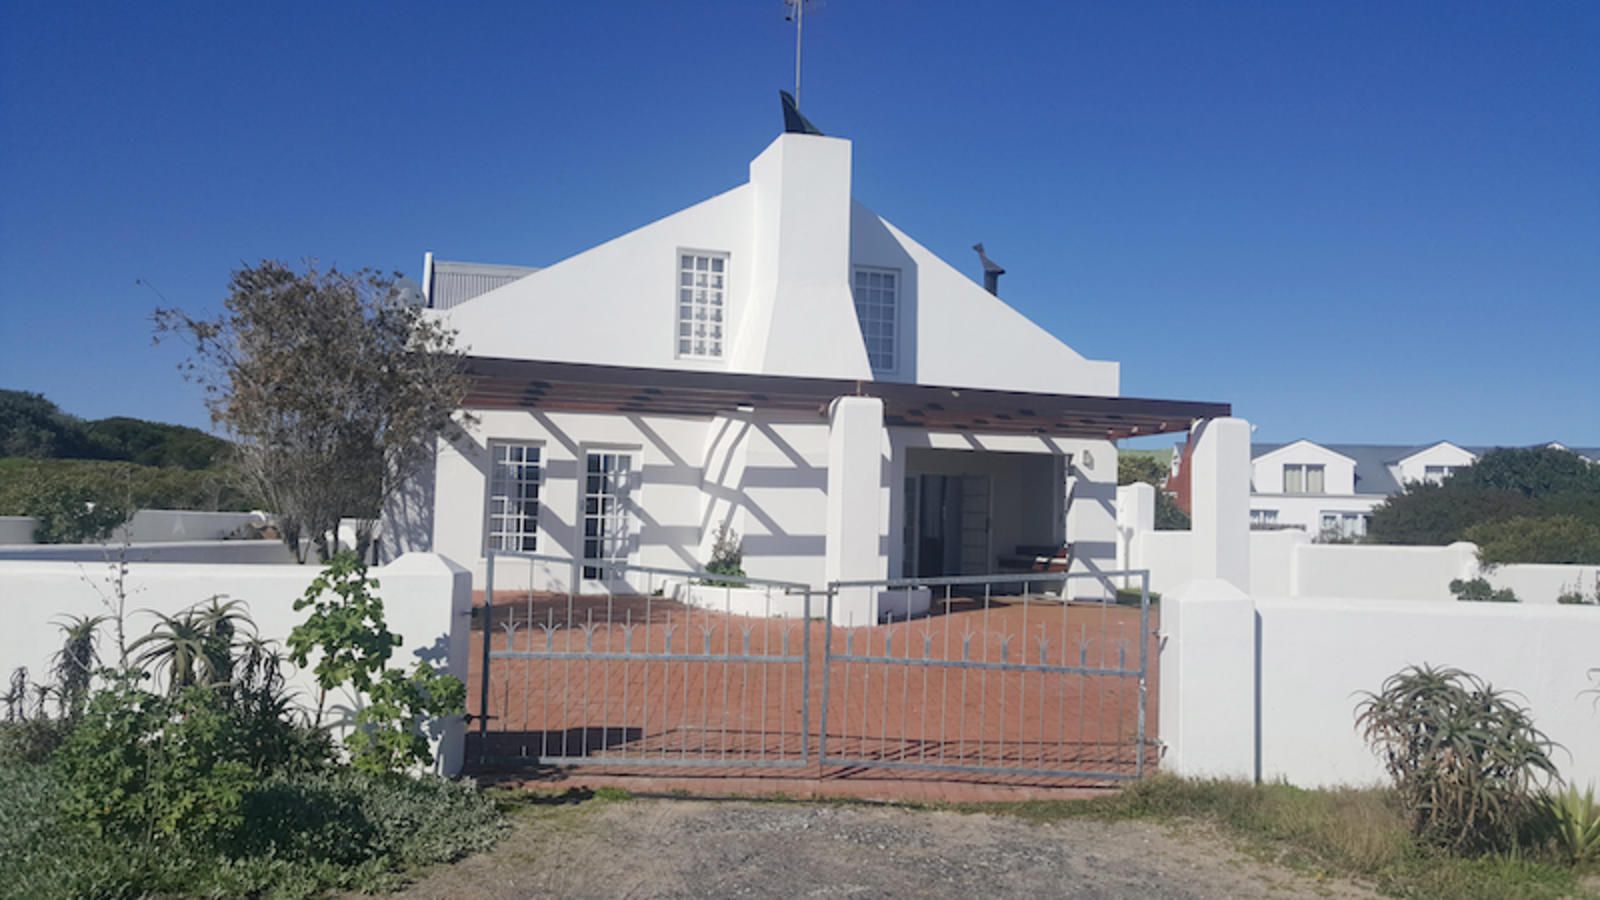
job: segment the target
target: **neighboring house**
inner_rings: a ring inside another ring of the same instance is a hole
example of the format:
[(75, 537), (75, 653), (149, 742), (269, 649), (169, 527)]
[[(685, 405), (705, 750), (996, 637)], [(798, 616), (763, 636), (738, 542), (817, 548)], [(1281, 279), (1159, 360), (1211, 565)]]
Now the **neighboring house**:
[[(402, 546), (424, 546), (481, 569), (487, 548), (678, 569), (701, 569), (720, 525), (741, 536), (749, 575), (820, 585), (829, 580), (987, 573), (1071, 549), (1074, 569), (1093, 572), (1113, 567), (1118, 439), (1186, 430), (1196, 420), (1229, 414), (1227, 405), (1119, 397), (1119, 364), (1085, 358), (854, 199), (851, 141), (793, 131), (780, 136), (751, 163), (749, 182), (538, 271), (429, 261), (427, 296), (469, 352), (471, 438), (439, 446), (434, 473), (390, 511), (386, 531)], [(581, 590), (615, 587), (607, 569), (569, 567)], [(532, 577), (533, 565), (497, 566), (497, 586)]]
[[(1306, 439), (1286, 444), (1252, 444), (1251, 525), (1256, 529), (1297, 528), (1323, 539), (1352, 539), (1367, 534), (1372, 509), (1386, 498), (1413, 483), (1437, 483), (1470, 464), (1490, 448), (1461, 446), (1445, 441), (1420, 446), (1369, 444), (1319, 444)], [(1575, 452), (1590, 459), (1600, 459), (1600, 450), (1576, 448)]]

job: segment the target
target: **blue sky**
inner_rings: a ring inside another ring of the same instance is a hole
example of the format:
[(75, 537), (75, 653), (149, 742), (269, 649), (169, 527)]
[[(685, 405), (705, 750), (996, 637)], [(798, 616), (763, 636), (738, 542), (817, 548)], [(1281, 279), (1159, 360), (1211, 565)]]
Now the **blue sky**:
[[(981, 239), (1006, 268), (1005, 298), (1087, 356), (1121, 360), (1125, 394), (1229, 401), (1269, 439), (1600, 444), (1600, 5), (1592, 3), (905, 3), (822, 0), (808, 9), (803, 106), (824, 131), (854, 139), (856, 196), (964, 270), (977, 272), (970, 244)], [(177, 348), (151, 346), (152, 283), (173, 306), (215, 308), (233, 266), (268, 257), (418, 272), (425, 249), (450, 258), (545, 265), (741, 182), (748, 162), (781, 129), (776, 90), (791, 84), (793, 39), (780, 0), (680, 3), (22, 3), (0, 2), (0, 305), (0, 386), (41, 391), (81, 416), (124, 414), (205, 425), (200, 393), (176, 372)]]

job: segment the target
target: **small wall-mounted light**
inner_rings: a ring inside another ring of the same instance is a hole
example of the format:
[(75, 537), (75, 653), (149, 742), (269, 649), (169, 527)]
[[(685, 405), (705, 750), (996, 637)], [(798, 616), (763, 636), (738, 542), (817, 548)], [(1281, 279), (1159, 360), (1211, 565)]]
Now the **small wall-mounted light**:
[(1082, 460), (1084, 468), (1093, 470), (1094, 466), (1094, 459), (1091, 451), (1086, 449), (1082, 454)]

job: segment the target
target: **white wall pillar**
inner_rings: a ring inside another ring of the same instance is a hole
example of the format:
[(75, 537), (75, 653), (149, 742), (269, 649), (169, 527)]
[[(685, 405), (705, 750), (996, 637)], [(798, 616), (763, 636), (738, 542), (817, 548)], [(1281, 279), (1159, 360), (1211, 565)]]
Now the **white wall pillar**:
[[(825, 550), (825, 576), (828, 581), (879, 579), (887, 577), (887, 557), (885, 552), (883, 487), (886, 434), (883, 424), (883, 404), (879, 398), (842, 397), (835, 400), (830, 409)], [(836, 624), (869, 625), (877, 620), (876, 590), (859, 589), (843, 591), (835, 602), (834, 619)]]
[[(391, 660), (392, 667), (407, 667), (420, 659), (466, 682), (468, 678), (472, 601), (472, 572), (437, 554), (407, 553), (375, 572), (382, 582), (380, 592), (392, 627), (405, 641)], [(465, 720), (455, 717), (449, 720), (430, 722), (429, 737), (435, 751), (435, 773), (453, 777), (460, 773), (464, 760)]]
[[(1127, 570), (1140, 567), (1134, 552), (1134, 543), (1138, 535), (1154, 530), (1156, 498), (1156, 489), (1151, 485), (1140, 481), (1133, 484), (1118, 486), (1116, 490), (1116, 520), (1118, 537), (1116, 565), (1118, 569)], [(1124, 576), (1122, 587), (1133, 587), (1132, 576)]]
[(1233, 584), (1217, 579), (1199, 579), (1162, 598), (1159, 703), (1159, 737), (1165, 748), (1162, 769), (1182, 776), (1255, 779), (1257, 770), (1256, 614), (1253, 601)]
[(1195, 447), (1189, 465), (1192, 528), (1193, 576), (1196, 580), (1217, 579), (1229, 582), (1246, 594), (1250, 589), (1250, 535), (1249, 524), (1251, 464), (1249, 422), (1236, 418), (1220, 418), (1203, 422), (1194, 432)]
[(1072, 572), (1096, 576), (1072, 579), (1068, 588), (1071, 596), (1086, 599), (1110, 599), (1117, 587), (1105, 573), (1116, 567), (1118, 535), (1115, 504), (1117, 487), (1118, 453), (1116, 446), (1108, 440), (1083, 443), (1074, 455), (1068, 476), (1075, 479), (1066, 516), (1066, 535), (1073, 552)]

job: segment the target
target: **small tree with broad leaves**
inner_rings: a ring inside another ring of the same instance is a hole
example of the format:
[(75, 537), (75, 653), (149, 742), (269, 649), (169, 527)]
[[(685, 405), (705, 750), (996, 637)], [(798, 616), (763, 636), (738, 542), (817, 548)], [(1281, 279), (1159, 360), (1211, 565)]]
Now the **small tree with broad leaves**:
[(301, 271), (274, 260), (235, 270), (220, 316), (202, 319), (177, 309), (158, 309), (155, 315), (157, 339), (171, 335), (187, 341), (194, 351), (180, 368), (204, 387), (211, 415), (237, 442), (241, 475), (277, 515), (283, 539), (303, 562), (309, 545), (324, 562), (338, 549), (337, 533), (341, 517), (359, 520), (356, 552), (366, 557), (375, 524), (388, 497), (405, 486), (432, 455), (438, 438), (459, 436), (465, 418), (459, 412), (469, 384), (453, 332), (402, 296), (395, 277), (365, 269), (352, 273), (307, 264)]

